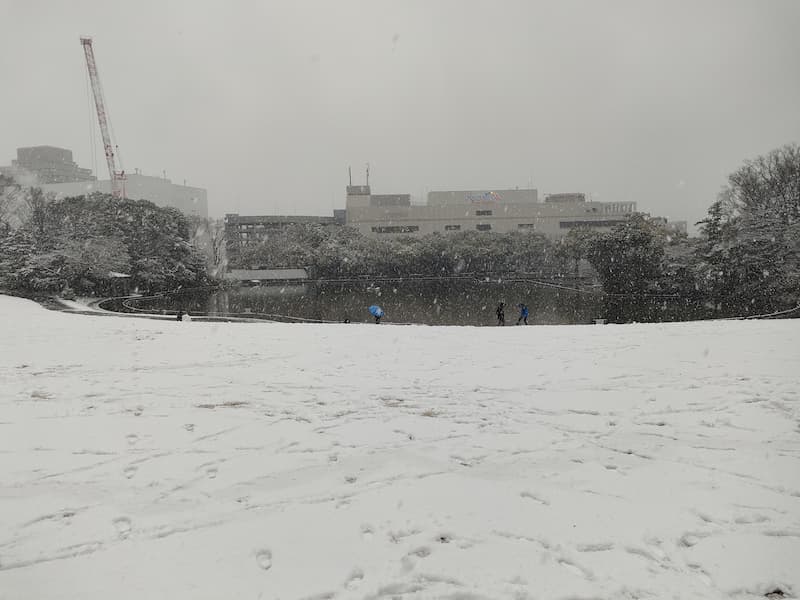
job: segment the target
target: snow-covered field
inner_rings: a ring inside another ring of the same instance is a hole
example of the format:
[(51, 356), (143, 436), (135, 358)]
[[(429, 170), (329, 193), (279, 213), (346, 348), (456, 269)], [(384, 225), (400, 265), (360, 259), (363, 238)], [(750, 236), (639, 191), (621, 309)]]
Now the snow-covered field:
[(1, 599), (442, 598), (751, 598), (781, 589), (789, 597), (800, 593), (800, 320), (611, 326), (448, 328), (406, 326), (185, 323), (51, 313), (28, 301), (0, 296), (0, 592)]

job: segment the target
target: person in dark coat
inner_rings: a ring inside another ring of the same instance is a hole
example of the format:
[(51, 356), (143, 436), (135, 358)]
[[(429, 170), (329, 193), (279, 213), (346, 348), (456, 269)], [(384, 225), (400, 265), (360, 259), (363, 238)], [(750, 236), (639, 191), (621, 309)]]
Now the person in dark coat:
[(496, 313), (498, 321), (497, 326), (505, 326), (504, 302), (500, 302), (496, 309)]
[(177, 321), (183, 321), (184, 312), (181, 308), (177, 313), (176, 318)]
[(526, 325), (528, 325), (528, 320), (529, 312), (528, 307), (522, 303), (518, 305), (520, 313), (518, 318), (517, 325), (519, 325), (521, 321)]

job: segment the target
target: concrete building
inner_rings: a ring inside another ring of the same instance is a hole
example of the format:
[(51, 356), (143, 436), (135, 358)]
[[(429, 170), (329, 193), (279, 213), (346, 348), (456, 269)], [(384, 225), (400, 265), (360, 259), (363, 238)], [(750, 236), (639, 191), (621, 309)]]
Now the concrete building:
[(299, 224), (315, 224), (327, 226), (345, 225), (345, 216), (343, 210), (336, 210), (333, 217), (307, 216), (266, 215), (256, 216), (244, 216), (234, 213), (226, 214), (224, 221), (226, 244), (226, 248), (229, 259), (236, 259), (243, 248), (249, 245), (255, 245), (261, 242), (270, 234), (290, 225)]
[[(124, 194), (126, 198), (148, 200), (159, 206), (176, 208), (188, 216), (207, 218), (208, 210), (207, 191), (202, 188), (173, 184), (169, 179), (133, 173), (127, 174), (124, 183)], [(107, 180), (49, 184), (41, 185), (43, 190), (54, 193), (59, 197), (79, 196), (97, 192), (111, 194), (111, 183)]]
[(671, 231), (682, 234), (688, 234), (688, 221), (667, 221), (667, 228)]
[(441, 207), (471, 205), (485, 203), (526, 204), (538, 202), (538, 191), (534, 189), (513, 189), (509, 190), (497, 190), (493, 191), (483, 190), (457, 191), (432, 191), (428, 193), (427, 206), (432, 207)]
[(32, 147), (17, 148), (17, 159), (13, 161), (9, 173), (19, 172), (34, 175), (38, 183), (45, 184), (84, 181), (92, 181), (96, 180), (90, 169), (81, 168), (74, 162), (71, 150), (50, 146), (36, 146)]
[(550, 194), (545, 197), (545, 203), (576, 203), (585, 202), (586, 200), (585, 194), (581, 193), (559, 193), (557, 194)]
[[(543, 234), (553, 239), (561, 238), (575, 227), (589, 227), (603, 231), (625, 222), (636, 209), (636, 202), (587, 202), (583, 194), (557, 194), (549, 196), (545, 202), (539, 202), (537, 189), (446, 191), (431, 191), (426, 205), (411, 205), (407, 195), (380, 196), (371, 194), (370, 186), (347, 186), (346, 224), (356, 228), (363, 234), (376, 237), (386, 235), (424, 235), (436, 232), (444, 233), (473, 230), (506, 233), (514, 231), (530, 231)], [(386, 198), (395, 198), (390, 203)]]
[(662, 217), (649, 217), (650, 222), (657, 224), (664, 228), (668, 233), (687, 234), (688, 226), (687, 221), (672, 221)]

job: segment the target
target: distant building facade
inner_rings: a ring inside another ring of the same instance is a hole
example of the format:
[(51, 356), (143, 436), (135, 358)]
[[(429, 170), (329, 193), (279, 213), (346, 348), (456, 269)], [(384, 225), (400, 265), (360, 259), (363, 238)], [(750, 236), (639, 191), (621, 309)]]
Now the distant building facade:
[(650, 217), (649, 221), (662, 227), (669, 233), (687, 234), (688, 229), (688, 225), (687, 221), (672, 221), (662, 217)]
[(301, 216), (271, 215), (251, 216), (234, 213), (226, 214), (224, 221), (226, 248), (229, 259), (234, 260), (240, 255), (242, 249), (248, 246), (256, 245), (266, 239), (269, 234), (291, 225), (300, 224), (315, 224), (327, 226), (345, 225), (345, 216), (343, 210), (336, 210), (333, 217), (313, 216)]
[(441, 207), (499, 203), (510, 204), (528, 204), (538, 202), (538, 191), (534, 189), (511, 189), (494, 191), (484, 190), (454, 191), (432, 191), (427, 194), (427, 207)]
[[(208, 208), (207, 191), (202, 188), (174, 184), (169, 179), (133, 173), (125, 175), (125, 179), (123, 183), (124, 197), (137, 200), (142, 199), (150, 201), (159, 206), (176, 208), (186, 215), (204, 218), (208, 218)], [(97, 192), (111, 194), (111, 184), (109, 180), (96, 181), (88, 181), (53, 184), (46, 184), (41, 186), (43, 190), (55, 193), (57, 197), (81, 196)]]
[(50, 146), (35, 146), (31, 147), (17, 148), (17, 159), (12, 161), (10, 172), (20, 172), (34, 175), (39, 183), (44, 184), (85, 181), (92, 181), (96, 180), (90, 169), (81, 168), (74, 162), (71, 150)]
[(581, 193), (559, 193), (555, 194), (548, 194), (545, 198), (545, 203), (564, 203), (568, 204), (585, 202), (586, 200), (585, 194)]
[[(433, 191), (429, 193), (426, 205), (414, 205), (405, 201), (406, 195), (381, 196), (371, 194), (370, 186), (347, 186), (346, 217), (347, 225), (357, 228), (364, 235), (375, 237), (390, 235), (410, 235), (419, 236), (437, 232), (444, 233), (473, 230), (506, 233), (517, 231), (538, 232), (552, 239), (561, 238), (574, 228), (587, 227), (603, 231), (625, 222), (636, 210), (636, 202), (587, 202), (584, 194), (553, 194), (543, 203), (538, 201), (538, 191), (534, 189), (449, 191)], [(391, 202), (385, 201), (386, 197), (397, 198)]]

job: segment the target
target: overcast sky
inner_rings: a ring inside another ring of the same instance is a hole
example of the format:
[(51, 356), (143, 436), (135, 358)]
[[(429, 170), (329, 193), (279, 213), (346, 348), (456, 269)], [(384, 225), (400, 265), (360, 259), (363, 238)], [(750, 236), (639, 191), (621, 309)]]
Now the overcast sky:
[(9, 164), (18, 146), (51, 144), (72, 149), (77, 162), (107, 178), (102, 155), (91, 156), (90, 109), (80, 35), (91, 35), (123, 166), (209, 189), (210, 214), (326, 214), (343, 205), (349, 164), (358, 184), (369, 161), (374, 193), (410, 193), (421, 200), (428, 190), (538, 187), (540, 194), (577, 191), (603, 201), (637, 201), (640, 210), (688, 221), (700, 220), (730, 172), (744, 160), (800, 138), (800, 0), (440, 1), (203, 1), (0, 0), (0, 164)]

